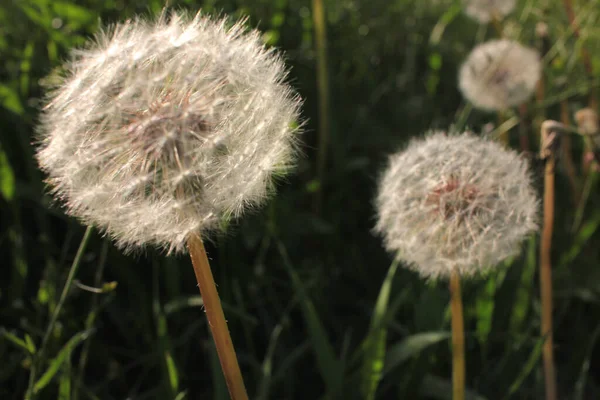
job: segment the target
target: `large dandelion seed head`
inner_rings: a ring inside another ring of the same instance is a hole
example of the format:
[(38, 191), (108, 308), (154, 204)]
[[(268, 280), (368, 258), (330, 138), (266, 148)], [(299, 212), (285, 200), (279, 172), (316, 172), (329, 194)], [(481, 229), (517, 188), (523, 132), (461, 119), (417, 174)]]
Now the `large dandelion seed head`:
[(538, 200), (532, 186), (527, 161), (499, 144), (468, 133), (457, 135), (447, 135), (442, 132), (433, 132), (424, 138), (412, 140), (405, 150), (390, 157), (389, 165), (380, 179), (376, 201), (378, 216), (376, 231), (382, 235), (387, 249), (425, 278), (448, 277), (453, 270), (464, 276), (471, 276), (489, 271), (501, 261), (518, 253), (523, 239), (536, 228)]
[(500, 19), (511, 13), (514, 9), (516, 4), (516, 0), (463, 0), (464, 11), (468, 16), (481, 23), (487, 23), (495, 18)]
[(69, 213), (106, 231), (125, 247), (154, 244), (173, 250), (182, 250), (187, 237), (193, 232), (203, 233), (216, 227), (221, 218), (238, 215), (246, 207), (260, 204), (271, 190), (273, 177), (286, 171), (293, 160), (300, 100), (285, 83), (286, 69), (280, 56), (264, 47), (258, 31), (246, 32), (241, 21), (229, 27), (226, 20), (219, 20), (200, 15), (190, 18), (183, 14), (175, 13), (153, 21), (137, 20), (120, 24), (101, 34), (85, 49), (76, 51), (65, 67), (66, 72), (49, 94), (49, 101), (42, 115), (40, 130), (41, 140), (37, 155), (40, 165), (49, 175), (48, 182), (57, 196), (65, 201)]
[(489, 41), (479, 45), (473, 49), (459, 70), (459, 87), (465, 98), (479, 108), (493, 111), (506, 109), (523, 103), (533, 94), (537, 83), (541, 75), (541, 63), (538, 53), (534, 50), (523, 46), (516, 42), (504, 39)]

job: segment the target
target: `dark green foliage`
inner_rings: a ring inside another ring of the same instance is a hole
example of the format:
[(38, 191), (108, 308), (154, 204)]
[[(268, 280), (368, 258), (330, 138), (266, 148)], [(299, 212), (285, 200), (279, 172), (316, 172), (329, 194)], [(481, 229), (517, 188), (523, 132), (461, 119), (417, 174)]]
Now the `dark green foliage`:
[[(305, 99), (306, 130), (303, 147), (305, 156), (268, 206), (248, 215), (206, 245), (247, 385), (252, 399), (447, 399), (451, 393), (448, 304), (449, 295), (445, 283), (425, 282), (401, 267), (394, 276), (388, 302), (375, 306), (392, 259), (371, 232), (374, 222), (373, 198), (376, 179), (387, 155), (428, 128), (445, 128), (458, 121), (478, 129), (495, 115), (466, 112), (455, 80), (460, 62), (476, 42), (495, 35), (466, 18), (452, 1), (382, 0), (327, 0), (332, 119), (329, 164), (324, 182), (314, 182), (318, 109), (310, 0), (171, 0), (172, 7), (249, 17), (249, 24), (262, 30), (268, 43), (282, 48), (292, 69), (291, 81)], [(47, 193), (33, 156), (36, 120), (44, 98), (39, 81), (97, 30), (100, 22), (121, 21), (138, 13), (157, 14), (164, 1), (118, 0), (4, 0), (0, 5), (0, 380), (0, 399), (21, 399), (26, 391), (31, 364), (55, 308), (85, 228), (67, 217)], [(226, 393), (188, 257), (166, 257), (152, 249), (126, 256), (95, 232), (50, 340), (34, 386), (41, 399), (227, 399)], [(500, 267), (491, 277), (464, 283), (464, 297), (467, 338), (467, 383), (472, 399), (541, 399), (543, 387), (540, 358), (537, 239), (525, 244), (522, 255)], [(554, 239), (555, 339), (559, 391), (564, 399), (600, 399), (600, 275), (598, 189), (594, 184), (578, 230), (572, 231), (576, 210), (561, 166), (557, 174), (557, 216)], [(599, 64), (598, 1), (578, 9), (586, 42), (574, 39), (558, 0), (542, 11), (534, 0), (525, 1), (514, 18), (523, 43), (535, 44), (534, 25), (544, 18), (556, 42), (545, 61), (548, 84), (544, 109), (557, 120), (558, 100), (568, 98), (573, 112), (583, 106), (590, 86), (578, 57), (580, 45), (589, 47), (597, 73)], [(313, 191), (318, 184), (324, 189), (324, 204), (320, 216), (312, 212)], [(573, 157), (579, 162), (583, 142), (573, 136)], [(98, 295), (83, 289), (82, 284), (100, 289)], [(542, 167), (535, 169), (541, 187)], [(383, 359), (381, 341), (388, 342)], [(554, 84), (565, 77), (568, 85)], [(533, 145), (537, 135), (528, 131)]]

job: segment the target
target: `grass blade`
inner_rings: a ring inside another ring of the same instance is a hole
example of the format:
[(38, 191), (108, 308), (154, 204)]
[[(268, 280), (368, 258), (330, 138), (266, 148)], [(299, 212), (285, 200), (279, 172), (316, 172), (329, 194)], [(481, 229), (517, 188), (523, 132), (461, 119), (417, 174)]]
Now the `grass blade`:
[(561, 268), (575, 260), (575, 259), (580, 253), (587, 242), (598, 229), (600, 225), (600, 211), (596, 211), (579, 230), (574, 239), (573, 244), (568, 251), (564, 252), (558, 264), (557, 268)]
[(361, 385), (361, 390), (363, 394), (363, 398), (367, 400), (374, 400), (376, 391), (383, 372), (386, 352), (387, 325), (386, 320), (388, 305), (393, 279), (398, 268), (398, 261), (394, 261), (389, 269), (386, 277), (381, 287), (372, 317), (368, 334), (363, 343), (364, 355), (363, 359)]
[(528, 242), (527, 255), (522, 271), (521, 278), (515, 292), (515, 299), (510, 320), (510, 332), (514, 334), (518, 334), (527, 315), (530, 305), (530, 301), (533, 284), (533, 279), (535, 274), (537, 262), (536, 259), (536, 252), (537, 246), (535, 237), (531, 237)]
[(502, 284), (505, 278), (507, 269), (504, 268), (492, 275), (486, 281), (484, 289), (478, 296), (475, 305), (477, 316), (476, 335), (483, 349), (482, 353), (487, 354), (488, 337), (492, 329), (492, 320), (494, 315), (495, 301), (495, 296), (498, 289)]
[(51, 362), (47, 370), (34, 385), (33, 389), (34, 393), (37, 393), (49, 384), (53, 378), (60, 369), (64, 362), (69, 359), (71, 353), (77, 345), (90, 336), (91, 331), (84, 331), (76, 334), (66, 343), (55, 358)]
[(334, 398), (342, 392), (343, 375), (341, 362), (336, 357), (326, 332), (319, 318), (315, 308), (304, 287), (301, 280), (292, 266), (285, 248), (282, 243), (278, 242), (278, 248), (284, 265), (292, 280), (292, 283), (297, 294), (300, 298), (301, 309), (306, 323), (309, 335), (316, 358), (319, 371), (326, 384), (328, 396)]
[(270, 388), (272, 384), (273, 370), (273, 359), (278, 339), (280, 335), (283, 330), (283, 326), (279, 324), (275, 326), (275, 327), (271, 335), (265, 358), (262, 365), (262, 377), (261, 382), (259, 386), (258, 394), (256, 397), (257, 400), (268, 400)]
[(585, 358), (580, 371), (579, 377), (576, 383), (573, 398), (575, 400), (584, 400), (584, 396), (586, 385), (586, 381), (589, 374), (591, 358), (593, 354), (593, 351), (597, 341), (600, 336), (600, 325), (598, 325), (591, 336), (588, 348), (587, 356)]
[[(217, 351), (215, 346), (211, 343), (208, 347), (210, 352), (210, 367), (212, 379), (213, 400), (229, 400), (229, 395), (224, 376), (221, 370), (221, 365), (218, 356)], [(210, 335), (210, 329), (208, 329), (208, 335)]]
[(509, 392), (509, 397), (517, 392), (526, 378), (527, 378), (533, 369), (536, 365), (540, 357), (542, 352), (545, 339), (546, 338), (542, 337), (536, 343), (535, 347), (531, 353), (529, 358), (521, 370), (514, 382), (510, 387)]
[[(420, 393), (423, 397), (439, 400), (452, 400), (452, 383), (448, 380), (432, 375), (426, 375), (423, 380), (420, 389)], [(486, 398), (470, 389), (466, 389), (465, 394), (465, 400), (487, 400)]]
[(412, 335), (404, 339), (400, 342), (392, 346), (388, 350), (383, 375), (386, 375), (398, 366), (421, 352), (428, 347), (447, 339), (450, 337), (450, 332), (441, 331), (439, 332), (425, 332)]
[(1, 336), (5, 337), (8, 341), (19, 347), (23, 349), (28, 353), (33, 354), (35, 353), (35, 348), (30, 347), (26, 341), (9, 332), (4, 329), (0, 329), (0, 336)]
[(59, 383), (58, 396), (58, 400), (71, 400), (71, 387), (72, 389), (71, 380), (71, 363), (67, 362), (60, 377)]
[(174, 398), (178, 392), (179, 384), (179, 376), (175, 362), (172, 355), (172, 347), (169, 338), (167, 320), (162, 308), (160, 301), (159, 276), (159, 262), (155, 260), (153, 263), (154, 270), (153, 279), (153, 311), (156, 325), (157, 343), (158, 351), (161, 358), (161, 366), (166, 384), (165, 390), (168, 394), (169, 398)]

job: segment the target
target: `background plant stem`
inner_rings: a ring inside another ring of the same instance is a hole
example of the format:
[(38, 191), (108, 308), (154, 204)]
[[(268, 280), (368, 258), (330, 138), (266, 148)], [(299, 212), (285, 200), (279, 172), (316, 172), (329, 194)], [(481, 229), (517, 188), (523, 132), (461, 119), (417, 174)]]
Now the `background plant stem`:
[(324, 177), (326, 168), (329, 139), (329, 94), (328, 71), (327, 53), (326, 22), (323, 0), (313, 0), (312, 4), (313, 12), (313, 18), (317, 64), (317, 80), (319, 99), (319, 115), (317, 167), (317, 171), (318, 187), (315, 193), (315, 202), (314, 204), (315, 212), (319, 213), (322, 205)]
[(457, 271), (452, 271), (450, 278), (451, 308), (452, 342), (452, 354), (453, 366), (452, 370), (453, 388), (453, 400), (464, 400), (465, 396), (465, 346), (463, 310), (459, 275)]
[[(91, 344), (91, 340), (86, 340), (83, 344), (79, 360), (78, 372), (76, 380), (76, 387), (73, 393), (73, 400), (78, 400), (81, 385), (82, 385)], [(102, 286), (102, 278), (106, 264), (110, 242), (106, 238), (103, 243), (94, 280), (94, 286), (98, 288)], [(99, 292), (92, 295), (90, 311), (85, 323), (85, 329), (88, 330), (92, 329), (99, 311)]]
[(527, 104), (523, 103), (518, 107), (519, 117), (519, 146), (521, 151), (525, 153), (529, 152), (530, 149), (528, 133), (528, 117)]
[[(572, 0), (563, 0), (563, 2), (572, 31), (575, 38), (578, 39), (581, 37), (579, 27), (577, 24), (574, 11), (572, 4)], [(585, 71), (590, 79), (594, 78), (592, 63), (590, 55), (585, 46), (581, 46), (581, 55)], [(596, 110), (597, 104), (596, 90), (594, 86), (591, 86), (589, 96), (589, 107)]]
[(46, 348), (67, 296), (69, 292), (85, 251), (92, 233), (93, 227), (88, 225), (85, 232), (77, 252), (70, 269), (58, 303), (52, 315), (41, 344), (40, 348), (35, 357), (30, 374), (27, 392), (26, 399), (34, 399), (33, 387), (34, 388), (37, 367), (42, 363)]
[[(573, 32), (573, 36), (577, 39), (581, 38), (580, 30), (576, 20), (574, 9), (572, 4), (572, 0), (563, 0), (564, 7), (568, 18), (569, 24)], [(586, 47), (582, 44), (581, 49), (581, 56), (584, 68), (587, 75), (591, 81), (595, 78), (591, 59), (590, 55)], [(594, 87), (593, 83), (590, 87), (588, 104), (589, 108), (596, 110), (598, 105), (595, 85)], [(584, 152), (584, 157), (582, 157), (582, 168), (585, 176), (588, 172), (591, 163), (586, 159), (585, 155), (594, 150), (586, 144)]]
[[(562, 148), (561, 155), (561, 159), (564, 164), (565, 169), (572, 192), (573, 204), (577, 206), (579, 204), (580, 192), (580, 185), (578, 180), (574, 160), (573, 162), (572, 154), (571, 139), (569, 135), (564, 135), (561, 140), (562, 140), (561, 146)], [(569, 108), (567, 100), (561, 100), (560, 107), (561, 122), (566, 126), (570, 126), (570, 117)]]
[(197, 235), (193, 233), (188, 240), (188, 247), (199, 288), (203, 301), (206, 314), (213, 337), (227, 386), (232, 400), (248, 400), (248, 398), (240, 369), (232, 342), (216, 287), (202, 239)]

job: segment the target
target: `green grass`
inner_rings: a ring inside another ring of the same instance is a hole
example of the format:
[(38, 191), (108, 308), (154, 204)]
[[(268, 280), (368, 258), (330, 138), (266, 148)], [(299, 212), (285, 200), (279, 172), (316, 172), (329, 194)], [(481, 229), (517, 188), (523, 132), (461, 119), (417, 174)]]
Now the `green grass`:
[[(319, 215), (312, 208), (316, 170), (318, 103), (310, 0), (248, 0), (172, 1), (173, 6), (250, 16), (250, 24), (268, 33), (269, 43), (282, 48), (292, 69), (290, 80), (303, 96), (308, 120), (297, 170), (278, 185), (278, 194), (268, 205), (231, 224), (226, 234), (214, 236), (207, 249), (251, 399), (446, 399), (452, 393), (447, 284), (423, 281), (405, 268), (389, 269), (393, 259), (384, 251), (380, 239), (373, 235), (375, 182), (388, 154), (429, 128), (445, 128), (454, 123), (479, 129), (496, 115), (477, 112), (463, 102), (456, 84), (457, 68), (476, 41), (494, 37), (494, 33), (468, 20), (450, 0), (433, 7), (428, 1), (350, 0), (326, 1), (330, 103), (329, 155), (320, 188), (324, 194)], [(97, 233), (92, 233), (65, 301), (60, 307), (61, 293), (86, 228), (63, 214), (60, 204), (51, 201), (33, 158), (36, 123), (43, 94), (38, 82), (66, 57), (70, 48), (81, 44), (98, 29), (98, 20), (115, 21), (161, 9), (163, 2), (78, 0), (74, 1), (27, 0), (0, 5), (0, 331), (0, 399), (24, 399), (33, 365), (37, 367), (32, 389), (38, 399), (228, 399), (188, 257), (168, 257), (151, 248), (126, 256)], [(496, 274), (463, 283), (465, 317), (468, 397), (474, 399), (543, 399), (537, 260), (539, 241), (534, 238), (523, 244), (523, 254), (498, 267)], [(557, 172), (557, 215), (553, 245), (555, 355), (561, 399), (600, 398), (600, 337), (599, 196), (597, 179), (592, 180), (585, 207), (573, 205), (568, 182), (559, 161)], [(574, 39), (558, 0), (551, 0), (545, 12), (534, 0), (524, 0), (511, 21), (523, 43), (535, 44), (534, 27), (543, 18), (555, 39), (546, 63), (547, 93), (542, 105), (530, 105), (531, 114), (543, 109), (547, 115), (558, 120), (558, 100), (567, 98), (573, 112), (586, 105), (589, 88), (599, 82), (587, 80), (578, 56), (580, 46), (587, 45), (596, 67), (600, 62), (599, 2), (578, 9), (585, 39)], [(573, 157), (579, 166), (584, 141), (573, 135)], [(534, 161), (535, 183), (541, 188), (543, 167)], [(569, 85), (564, 90), (552, 83), (565, 77)], [(50, 331), (44, 351), (40, 354), (45, 332)], [(537, 143), (536, 132), (529, 131), (531, 143)], [(59, 315), (52, 329), (48, 327), (54, 314)]]

